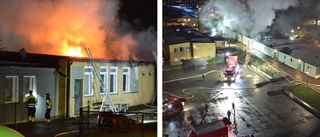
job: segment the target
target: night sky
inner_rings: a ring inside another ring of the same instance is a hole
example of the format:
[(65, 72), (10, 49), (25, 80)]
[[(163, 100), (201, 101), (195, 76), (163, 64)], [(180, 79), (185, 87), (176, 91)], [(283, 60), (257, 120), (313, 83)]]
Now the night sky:
[(130, 23), (135, 30), (142, 30), (146, 29), (152, 25), (155, 31), (157, 28), (157, 0), (120, 0), (122, 1), (122, 5), (119, 7), (121, 8), (118, 13), (119, 13), (119, 17), (125, 21), (130, 22)]

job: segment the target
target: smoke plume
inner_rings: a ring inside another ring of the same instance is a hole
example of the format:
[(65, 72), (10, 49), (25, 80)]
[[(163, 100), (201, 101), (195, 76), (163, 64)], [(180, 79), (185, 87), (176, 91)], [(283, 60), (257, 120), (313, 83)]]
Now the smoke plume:
[(277, 10), (285, 10), (292, 6), (297, 6), (299, 2), (296, 0), (210, 0), (207, 4), (202, 7), (199, 17), (201, 17), (200, 22), (207, 27), (210, 28), (212, 23), (207, 21), (211, 19), (211, 15), (214, 10), (222, 16), (222, 20), (221, 25), (241, 34), (252, 37), (262, 32), (266, 31), (268, 26), (269, 26), (273, 23), (273, 19), (275, 19)]
[(151, 50), (156, 50), (156, 33), (152, 27), (144, 31), (137, 32), (132, 30), (129, 25), (120, 20), (117, 15), (121, 4), (119, 0), (96, 0), (92, 1), (84, 0), (32, 0), (28, 1), (14, 0), (5, 0), (0, 2), (0, 38), (2, 41), (1, 47), (6, 47), (8, 51), (17, 51), (22, 48), (31, 53), (36, 53), (58, 55), (68, 56), (71, 49), (78, 52), (81, 47), (81, 54), (86, 56), (85, 48), (89, 48), (94, 58), (100, 58), (120, 60), (154, 61)]
[(275, 33), (279, 33), (283, 35), (287, 33), (291, 33), (291, 30), (297, 30), (294, 32), (298, 33), (302, 33), (310, 35), (308, 37), (316, 39), (320, 39), (319, 23), (317, 24), (313, 21), (319, 20), (320, 18), (320, 1), (314, 0), (300, 0), (299, 5), (295, 7), (292, 7), (287, 10), (282, 10), (277, 12), (277, 16), (272, 25), (272, 31)]

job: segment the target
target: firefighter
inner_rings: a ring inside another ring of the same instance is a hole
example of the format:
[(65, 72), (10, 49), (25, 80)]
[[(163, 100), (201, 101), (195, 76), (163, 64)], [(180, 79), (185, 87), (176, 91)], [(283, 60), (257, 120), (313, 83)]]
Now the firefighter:
[(228, 120), (230, 120), (230, 117), (231, 113), (229, 109), (227, 112)]
[(209, 104), (205, 103), (205, 113), (209, 112), (208, 111), (208, 105)]
[(50, 124), (51, 120), (50, 118), (51, 118), (50, 114), (52, 107), (52, 101), (50, 97), (50, 95), (48, 92), (46, 95), (46, 107), (45, 118), (45, 122), (46, 124)]
[(33, 123), (34, 121), (35, 123), (35, 116), (36, 108), (35, 106), (37, 102), (37, 98), (33, 96), (32, 92), (33, 94), (33, 91), (31, 90), (29, 90), (29, 96), (26, 97), (25, 102), (27, 103), (27, 107), (28, 121)]

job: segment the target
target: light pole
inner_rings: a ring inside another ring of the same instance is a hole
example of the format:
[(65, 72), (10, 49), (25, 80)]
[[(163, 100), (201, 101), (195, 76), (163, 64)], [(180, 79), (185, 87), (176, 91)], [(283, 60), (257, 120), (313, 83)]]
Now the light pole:
[(307, 76), (307, 81), (306, 85), (308, 86), (308, 79), (309, 71), (306, 72)]

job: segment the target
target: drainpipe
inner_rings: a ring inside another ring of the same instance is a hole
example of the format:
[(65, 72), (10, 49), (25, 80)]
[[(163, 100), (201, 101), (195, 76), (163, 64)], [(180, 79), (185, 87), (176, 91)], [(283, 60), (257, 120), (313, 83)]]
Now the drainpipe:
[(66, 99), (66, 118), (69, 119), (70, 117), (69, 111), (70, 105), (70, 69), (73, 62), (72, 60), (67, 60), (67, 84)]

